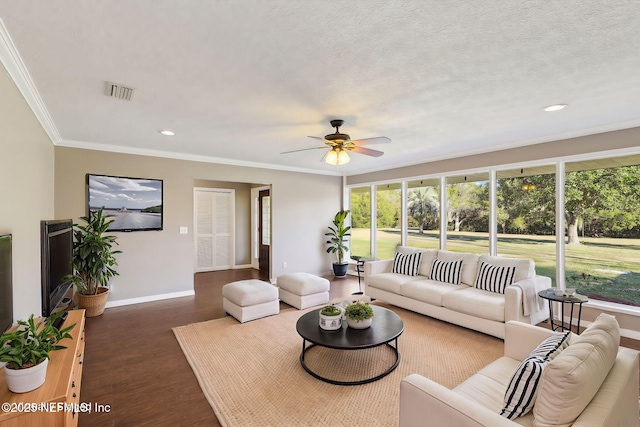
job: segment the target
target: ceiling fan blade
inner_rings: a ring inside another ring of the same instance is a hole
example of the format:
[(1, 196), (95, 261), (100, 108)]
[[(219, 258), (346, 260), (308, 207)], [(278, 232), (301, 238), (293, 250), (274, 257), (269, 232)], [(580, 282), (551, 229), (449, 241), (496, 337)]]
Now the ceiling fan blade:
[(325, 146), (321, 146), (323, 147), (316, 147), (301, 149), (282, 152), (279, 154), (287, 154), (297, 152), (312, 150), (319, 149), (324, 149), (328, 148)]
[(350, 141), (353, 143), (357, 146), (362, 146), (375, 144), (386, 143), (391, 143), (391, 139), (387, 137), (376, 137), (372, 138), (368, 138)]
[(307, 136), (310, 138), (316, 139), (318, 140), (325, 141), (325, 138), (323, 137), (311, 136)]
[(379, 157), (383, 155), (384, 153), (380, 151), (357, 146), (350, 150), (348, 150), (358, 153), (374, 157)]

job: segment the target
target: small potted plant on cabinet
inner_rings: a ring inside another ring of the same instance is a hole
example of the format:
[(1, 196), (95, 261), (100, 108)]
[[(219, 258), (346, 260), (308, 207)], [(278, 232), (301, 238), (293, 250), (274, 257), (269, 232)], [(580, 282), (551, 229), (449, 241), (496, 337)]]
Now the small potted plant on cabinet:
[(342, 316), (345, 310), (341, 307), (333, 305), (326, 305), (320, 310), (319, 317), (319, 325), (322, 329), (327, 330), (336, 330), (342, 328)]
[(24, 393), (34, 390), (42, 385), (45, 381), (50, 351), (67, 348), (57, 343), (66, 338), (71, 338), (70, 331), (75, 327), (75, 323), (61, 330), (54, 326), (54, 320), (64, 313), (59, 312), (44, 320), (35, 321), (32, 314), (27, 321), (18, 321), (18, 329), (6, 333), (0, 337), (0, 362), (5, 362), (5, 375), (8, 388), (15, 393)]
[(372, 307), (368, 304), (364, 302), (356, 302), (347, 306), (345, 310), (345, 315), (347, 322), (348, 326), (355, 329), (365, 329), (371, 326), (372, 320), (374, 313)]
[(109, 291), (108, 281), (119, 273), (114, 269), (118, 265), (115, 255), (122, 252), (118, 250), (113, 250), (113, 245), (117, 245), (116, 236), (104, 235), (113, 221), (110, 216), (103, 213), (103, 207), (96, 211), (89, 210), (89, 216), (79, 218), (87, 224), (83, 225), (74, 224), (73, 258), (72, 262), (74, 273), (69, 277), (76, 285), (79, 307), (85, 309), (87, 318), (101, 315), (104, 311)]
[(345, 221), (350, 211), (348, 210), (342, 210), (337, 212), (333, 221), (333, 226), (328, 227), (330, 231), (329, 233), (324, 233), (331, 238), (327, 242), (327, 253), (332, 253), (336, 254), (337, 262), (333, 263), (333, 267), (334, 275), (338, 278), (345, 277), (348, 269), (348, 263), (345, 259), (345, 254), (349, 249), (345, 244), (347, 236), (350, 236), (350, 226), (345, 226)]

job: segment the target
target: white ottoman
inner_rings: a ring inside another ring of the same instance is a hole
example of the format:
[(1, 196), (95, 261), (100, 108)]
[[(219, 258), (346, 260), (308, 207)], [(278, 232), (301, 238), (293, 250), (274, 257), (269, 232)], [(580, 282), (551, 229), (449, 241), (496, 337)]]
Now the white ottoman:
[(278, 296), (278, 289), (269, 283), (259, 280), (252, 279), (228, 283), (222, 287), (223, 301), (223, 307), (225, 311), (242, 323), (264, 317), (272, 315), (278, 314), (280, 306)]
[(328, 303), (330, 283), (327, 279), (303, 272), (284, 275), (277, 278), (280, 299), (286, 303), (299, 309), (303, 309), (314, 306)]

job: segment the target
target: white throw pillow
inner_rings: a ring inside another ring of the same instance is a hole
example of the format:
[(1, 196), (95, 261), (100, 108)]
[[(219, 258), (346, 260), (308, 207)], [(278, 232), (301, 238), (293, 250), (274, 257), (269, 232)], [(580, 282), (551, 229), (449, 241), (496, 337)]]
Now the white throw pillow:
[(479, 289), (497, 293), (504, 294), (506, 286), (511, 285), (514, 281), (516, 267), (501, 267), (492, 265), (485, 262), (480, 262), (480, 266), (478, 270), (478, 274), (474, 286)]
[(518, 367), (512, 377), (505, 393), (504, 406), (499, 414), (509, 419), (514, 419), (526, 415), (534, 406), (539, 383), (545, 368), (548, 362), (543, 358), (534, 355), (526, 358)]
[(421, 260), (422, 254), (421, 252), (417, 252), (410, 254), (403, 254), (396, 252), (394, 258), (392, 272), (412, 276), (417, 276)]
[(440, 261), (444, 261), (446, 262), (462, 260), (463, 262), (460, 282), (469, 286), (473, 286), (476, 279), (478, 266), (479, 255), (466, 253), (460, 253), (443, 250), (439, 250), (437, 257)]
[(461, 260), (457, 261), (445, 262), (434, 258), (431, 270), (430, 277), (428, 277), (432, 280), (459, 285), (460, 283), (463, 261)]

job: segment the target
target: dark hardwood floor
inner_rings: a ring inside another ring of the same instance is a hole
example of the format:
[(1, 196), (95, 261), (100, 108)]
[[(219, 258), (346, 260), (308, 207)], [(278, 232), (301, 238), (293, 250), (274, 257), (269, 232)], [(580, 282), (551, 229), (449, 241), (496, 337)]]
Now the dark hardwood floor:
[[(222, 307), (222, 286), (229, 282), (251, 278), (266, 279), (258, 271), (250, 269), (195, 274), (195, 296), (106, 309), (104, 315), (86, 320), (86, 345), (80, 401), (94, 404), (109, 405), (110, 411), (102, 413), (82, 413), (79, 419), (79, 426), (171, 426), (178, 425), (201, 426), (221, 426), (206, 399), (172, 332), (173, 327), (219, 318), (226, 315)], [(349, 276), (343, 280), (327, 277), (331, 282), (330, 299), (341, 298), (359, 290), (357, 277)], [(622, 345), (640, 350), (640, 342), (623, 338)]]
[[(172, 332), (173, 327), (224, 317), (226, 314), (222, 307), (222, 285), (234, 281), (252, 278), (267, 279), (256, 270), (244, 269), (195, 274), (194, 280), (195, 296), (105, 309), (104, 315), (86, 320), (86, 344), (80, 401), (89, 403), (109, 406), (110, 412), (80, 414), (79, 425), (88, 427), (113, 426), (221, 426), (205, 397)], [(359, 290), (357, 277), (349, 276), (343, 280), (327, 277), (331, 282), (330, 299), (341, 298)], [(280, 307), (289, 307), (282, 302)]]

